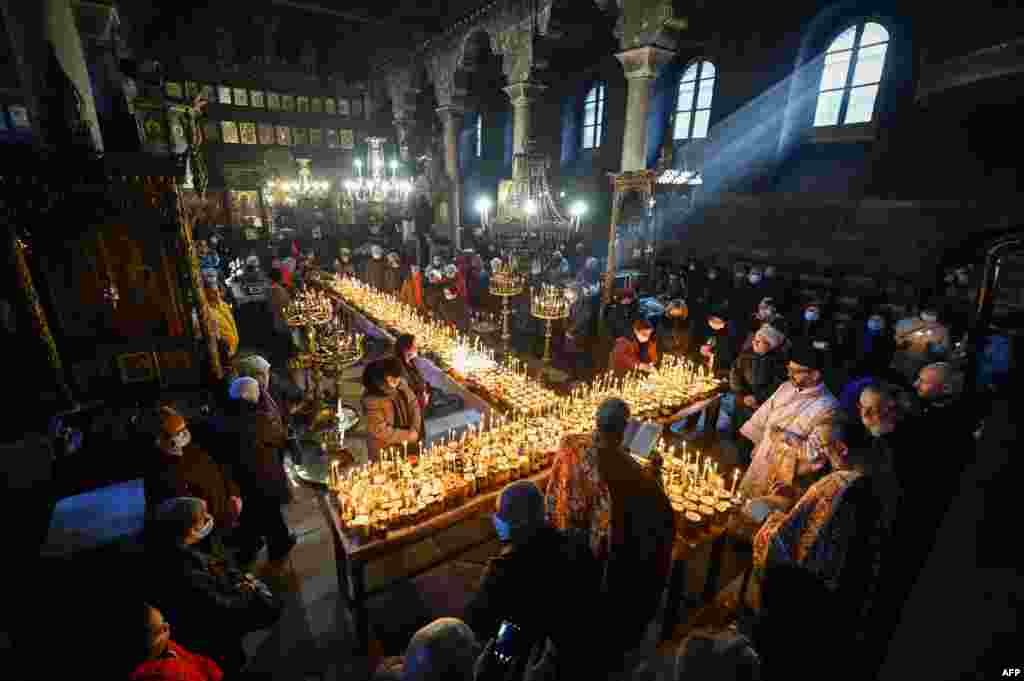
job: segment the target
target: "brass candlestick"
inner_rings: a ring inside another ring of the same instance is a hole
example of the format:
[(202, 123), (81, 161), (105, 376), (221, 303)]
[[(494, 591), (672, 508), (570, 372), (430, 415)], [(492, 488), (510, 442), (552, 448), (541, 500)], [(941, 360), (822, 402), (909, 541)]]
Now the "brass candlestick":
[(568, 318), (570, 309), (570, 302), (565, 290), (560, 287), (544, 285), (537, 291), (531, 290), (531, 315), (546, 322), (544, 355), (543, 353), (543, 362), (549, 366), (552, 358), (551, 351), (551, 344), (553, 321)]
[(514, 268), (511, 264), (502, 263), (492, 274), (489, 289), (491, 294), (502, 298), (502, 333), (501, 338), (505, 345), (509, 344), (511, 335), (509, 329), (509, 299), (522, 293), (525, 287), (525, 279)]
[(306, 339), (306, 351), (300, 353), (289, 361), (289, 367), (293, 369), (304, 370), (306, 374), (305, 407), (315, 409), (320, 399), (320, 363), (316, 360), (319, 349), (317, 339), (317, 326), (328, 324), (334, 316), (332, 302), (322, 291), (314, 291), (308, 288), (303, 288), (283, 311), (283, 315), (288, 326), (303, 329)]

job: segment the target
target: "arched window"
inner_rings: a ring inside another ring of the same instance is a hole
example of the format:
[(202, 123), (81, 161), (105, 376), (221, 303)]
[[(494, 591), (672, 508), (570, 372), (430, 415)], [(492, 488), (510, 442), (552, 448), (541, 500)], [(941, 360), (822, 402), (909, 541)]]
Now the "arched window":
[(591, 88), (584, 102), (583, 112), (582, 149), (595, 149), (600, 147), (602, 142), (605, 110), (605, 83), (598, 83)]
[(878, 23), (868, 22), (849, 27), (833, 40), (826, 53), (820, 84), (814, 123), (816, 127), (852, 124), (869, 122), (873, 119), (874, 105), (882, 78), (889, 39), (888, 31)]
[(714, 65), (707, 61), (692, 63), (685, 71), (680, 79), (675, 116), (673, 140), (701, 139), (707, 137), (716, 73)]
[(477, 114), (476, 129), (476, 157), (481, 159), (483, 148), (483, 139), (482, 116), (482, 112)]

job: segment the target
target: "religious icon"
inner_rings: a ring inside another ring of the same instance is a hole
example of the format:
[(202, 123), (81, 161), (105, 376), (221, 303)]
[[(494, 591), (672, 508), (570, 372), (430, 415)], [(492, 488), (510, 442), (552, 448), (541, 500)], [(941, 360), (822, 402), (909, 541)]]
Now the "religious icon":
[(169, 81), (166, 84), (165, 89), (167, 97), (172, 98), (179, 99), (183, 97), (182, 83)]
[(273, 111), (279, 110), (281, 106), (280, 95), (277, 93), (272, 92), (268, 92), (267, 95), (268, 108)]
[(233, 121), (222, 121), (221, 125), (222, 129), (222, 138), (224, 143), (229, 144), (235, 144), (239, 143), (239, 137), (237, 124)]
[(290, 137), (290, 130), (288, 126), (276, 126), (277, 145), (289, 146), (291, 142)]
[(292, 140), (294, 145), (307, 145), (309, 141), (308, 136), (308, 130), (305, 128), (300, 128), (298, 127), (293, 129), (292, 134)]
[(232, 104), (231, 93), (231, 88), (227, 86), (217, 86), (218, 98), (218, 102), (221, 104), (225, 104), (229, 105)]
[(261, 91), (250, 91), (250, 102), (251, 106), (260, 108), (264, 108), (264, 93)]
[(244, 122), (239, 124), (241, 142), (244, 144), (258, 144), (256, 128), (256, 124), (252, 122)]
[(120, 371), (122, 382), (127, 384), (151, 381), (160, 378), (155, 356), (151, 351), (143, 353), (128, 353), (117, 356), (117, 364)]
[(299, 96), (296, 100), (296, 107), (298, 112), (305, 113), (309, 113), (309, 98), (304, 96)]
[(354, 149), (354, 132), (350, 129), (340, 129), (338, 132), (338, 139), (340, 148), (349, 150)]
[(274, 125), (270, 124), (260, 123), (258, 127), (259, 139), (259, 143), (263, 145), (273, 145), (275, 141)]

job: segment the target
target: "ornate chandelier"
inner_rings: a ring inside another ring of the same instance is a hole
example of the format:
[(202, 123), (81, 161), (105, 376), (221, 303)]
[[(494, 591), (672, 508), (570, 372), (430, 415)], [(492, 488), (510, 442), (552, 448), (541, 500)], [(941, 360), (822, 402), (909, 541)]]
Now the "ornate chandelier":
[(344, 183), (344, 189), (350, 201), (361, 204), (372, 203), (386, 204), (395, 208), (400, 208), (406, 205), (413, 191), (412, 179), (399, 177), (400, 164), (394, 158), (386, 169), (383, 151), (384, 138), (372, 137), (367, 139), (368, 149), (367, 167), (365, 174), (362, 159), (354, 159), (354, 177)]
[(282, 196), (285, 203), (289, 205), (295, 205), (302, 200), (320, 200), (326, 198), (330, 191), (330, 182), (323, 180), (314, 180), (310, 167), (311, 159), (298, 159), (295, 161), (299, 164), (298, 181), (286, 181), (279, 179), (273, 179), (268, 182), (266, 188), (269, 195), (274, 196)]
[(499, 198), (495, 222), (499, 225), (516, 225), (531, 229), (568, 228), (572, 223), (564, 217), (555, 199), (548, 180), (550, 160), (536, 151), (534, 140), (527, 142), (526, 151), (513, 155), (513, 177), (510, 182), (504, 183)]

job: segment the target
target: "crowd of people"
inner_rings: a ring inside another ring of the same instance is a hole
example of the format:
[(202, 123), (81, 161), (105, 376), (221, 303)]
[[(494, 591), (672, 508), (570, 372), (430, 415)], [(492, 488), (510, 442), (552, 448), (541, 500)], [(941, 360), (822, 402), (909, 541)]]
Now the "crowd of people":
[[(733, 439), (745, 472), (738, 488), (747, 501), (729, 535), (752, 554), (735, 622), (689, 635), (673, 660), (656, 662), (657, 622), (669, 573), (677, 520), (657, 475), (631, 457), (622, 444), (631, 412), (622, 400), (608, 400), (596, 412), (593, 432), (564, 439), (545, 490), (526, 480), (510, 484), (500, 495), (492, 520), (503, 550), (489, 562), (480, 587), (461, 620), (439, 619), (415, 634), (404, 657), (385, 660), (378, 671), (380, 679), (605, 678), (609, 673), (665, 679), (777, 679), (808, 676), (840, 657), (864, 679), (879, 662), (902, 607), (973, 452), (984, 409), (959, 397), (964, 379), (953, 350), (965, 322), (935, 302), (896, 322), (883, 301), (863, 301), (857, 321), (837, 320), (827, 296), (798, 300), (772, 267), (736, 268), (731, 279), (695, 260), (662, 270), (643, 298), (631, 286), (619, 291), (601, 318), (599, 262), (573, 244), (530, 271), (531, 280), (557, 282), (574, 291), (562, 352), (579, 369), (580, 338), (604, 334), (611, 346), (608, 367), (617, 373), (654, 370), (662, 354), (684, 355), (708, 367), (728, 387), (726, 436)], [(266, 542), (272, 560), (284, 557), (295, 543), (280, 513), (290, 494), (282, 466), (290, 408), (272, 394), (270, 365), (283, 366), (296, 344), (282, 313), (317, 257), (289, 246), (270, 271), (266, 355), (237, 359), (238, 331), (214, 285), (207, 296), (227, 358), (238, 368), (223, 414), (213, 421), (206, 449), (191, 441), (183, 417), (165, 408), (147, 487), (147, 505), (154, 528), (152, 539), (176, 592), (155, 594), (144, 609), (148, 655), (135, 678), (161, 678), (152, 669), (188, 664), (206, 670), (193, 678), (218, 679), (215, 669), (240, 670), (239, 634), (274, 621), (276, 601), (266, 586), (240, 570)], [(488, 274), (503, 264), (482, 247), (447, 260), (437, 254), (426, 264), (370, 243), (362, 249), (339, 248), (332, 269), (364, 281), (463, 330), (498, 306), (488, 292)], [(364, 368), (362, 401), (371, 460), (384, 448), (414, 448), (424, 440), (426, 409), (438, 397), (417, 366), (415, 337), (401, 336), (392, 355), (376, 359)], [(685, 436), (718, 437), (719, 418), (693, 416), (673, 429)], [(926, 476), (916, 452), (940, 449), (950, 455), (930, 459)], [(801, 609), (814, 610), (813, 627), (799, 619)]]

